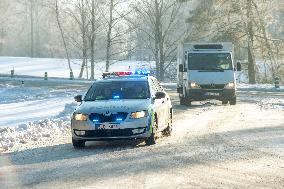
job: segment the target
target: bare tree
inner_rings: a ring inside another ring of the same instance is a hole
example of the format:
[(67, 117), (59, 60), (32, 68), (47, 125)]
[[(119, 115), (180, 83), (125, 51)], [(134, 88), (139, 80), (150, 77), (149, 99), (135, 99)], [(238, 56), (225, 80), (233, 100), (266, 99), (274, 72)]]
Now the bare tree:
[[(171, 55), (176, 51), (177, 45), (178, 40), (184, 35), (184, 28), (177, 26), (179, 22), (178, 17), (181, 6), (181, 4), (175, 1), (165, 0), (156, 0), (152, 1), (148, 0), (141, 0), (140, 2), (133, 5), (136, 13), (137, 21), (136, 23), (129, 19), (127, 20), (131, 23), (139, 30), (145, 33), (148, 46), (152, 51), (156, 64), (156, 74), (159, 80), (163, 81), (165, 78), (165, 70), (170, 66), (165, 64), (167, 59), (172, 59)], [(177, 33), (180, 35), (173, 35)]]
[(69, 53), (67, 47), (66, 40), (64, 34), (64, 33), (61, 22), (60, 17), (59, 13), (60, 15), (58, 4), (58, 0), (55, 0), (55, 5), (56, 19), (58, 27), (60, 31), (60, 33), (63, 43), (65, 51), (66, 56), (68, 63), (69, 71), (73, 73), (73, 71), (71, 65)]

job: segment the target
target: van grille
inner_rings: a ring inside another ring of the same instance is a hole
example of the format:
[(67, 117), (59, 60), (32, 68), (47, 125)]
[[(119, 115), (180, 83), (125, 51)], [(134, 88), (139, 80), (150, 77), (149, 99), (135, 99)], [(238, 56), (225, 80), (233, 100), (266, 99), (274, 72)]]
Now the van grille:
[(224, 89), (225, 85), (226, 84), (208, 84), (206, 85), (201, 85), (199, 86), (203, 89)]

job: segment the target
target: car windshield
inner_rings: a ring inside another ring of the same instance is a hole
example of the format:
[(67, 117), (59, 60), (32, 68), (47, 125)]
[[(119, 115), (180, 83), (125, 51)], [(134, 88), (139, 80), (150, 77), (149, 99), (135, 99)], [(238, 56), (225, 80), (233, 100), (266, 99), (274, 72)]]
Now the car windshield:
[(150, 97), (150, 93), (149, 88), (147, 82), (143, 81), (112, 81), (110, 82), (99, 82), (92, 85), (92, 86), (87, 93), (84, 99), (84, 101), (109, 100), (112, 99), (146, 99)]
[(234, 68), (232, 67), (231, 54), (229, 53), (190, 53), (188, 56), (188, 69), (191, 70), (231, 70)]

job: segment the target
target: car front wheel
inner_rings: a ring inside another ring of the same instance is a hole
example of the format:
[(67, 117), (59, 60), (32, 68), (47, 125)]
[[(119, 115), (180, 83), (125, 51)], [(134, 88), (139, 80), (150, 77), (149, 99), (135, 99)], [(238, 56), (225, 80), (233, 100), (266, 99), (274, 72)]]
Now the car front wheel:
[(169, 117), (168, 126), (165, 130), (162, 131), (163, 136), (171, 136), (172, 130), (172, 109), (169, 116), (171, 117)]
[(156, 115), (153, 121), (153, 125), (151, 133), (151, 136), (145, 140), (146, 145), (152, 145), (156, 144), (156, 135), (155, 137), (157, 126), (157, 122)]
[(85, 146), (85, 141), (81, 140), (76, 140), (72, 138), (72, 143), (74, 148), (77, 149), (84, 148)]
[(230, 105), (236, 105), (236, 97), (235, 97), (229, 101)]

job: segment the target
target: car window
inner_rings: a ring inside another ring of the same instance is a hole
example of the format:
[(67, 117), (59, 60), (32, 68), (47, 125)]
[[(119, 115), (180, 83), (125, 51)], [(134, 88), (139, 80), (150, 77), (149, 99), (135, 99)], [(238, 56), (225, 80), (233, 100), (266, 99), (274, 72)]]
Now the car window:
[(148, 86), (147, 82), (143, 81), (111, 81), (109, 82), (99, 82), (94, 84), (89, 90), (85, 96), (84, 100), (87, 101), (105, 100), (116, 99), (146, 99), (150, 97), (149, 87)]

